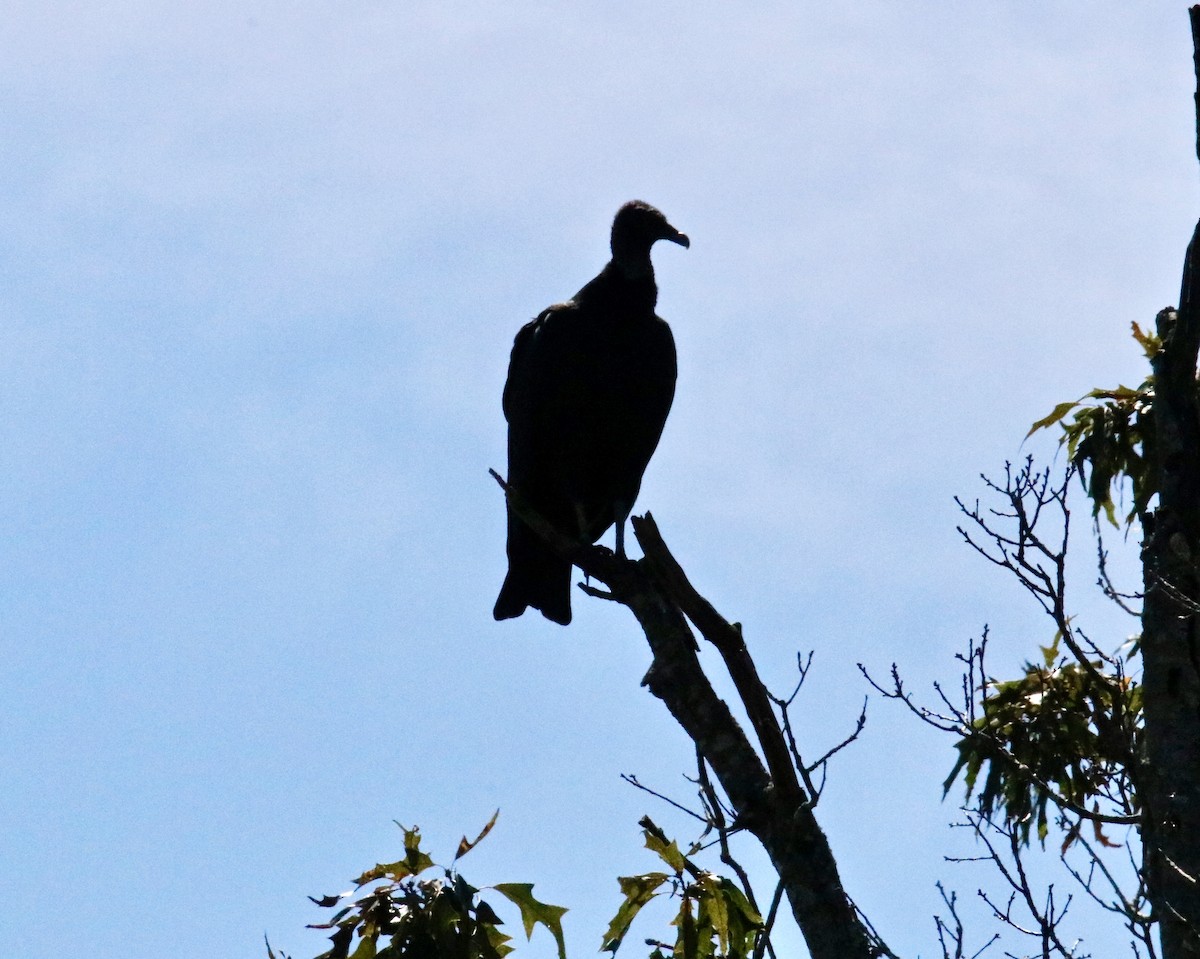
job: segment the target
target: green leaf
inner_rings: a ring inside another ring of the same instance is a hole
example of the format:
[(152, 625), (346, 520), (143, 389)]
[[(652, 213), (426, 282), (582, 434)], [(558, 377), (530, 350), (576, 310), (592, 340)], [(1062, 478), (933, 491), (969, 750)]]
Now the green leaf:
[(1107, 520), (1114, 528), (1119, 529), (1120, 525), (1116, 517), (1115, 510), (1115, 505), (1110, 496), (1103, 500), (1101, 504), (1104, 510)]
[(1109, 798), (1116, 792), (1135, 803), (1137, 794), (1127, 776), (1127, 757), (1137, 746), (1129, 737), (1138, 722), (1140, 699), (1127, 677), (1105, 671), (1104, 661), (1091, 663), (1061, 662), (1051, 654), (1061, 637), (1043, 652), (1044, 665), (1025, 664), (1025, 675), (1010, 681), (989, 683), (974, 730), (957, 742), (958, 759), (945, 784), (947, 789), (965, 769), (967, 799), (973, 795), (976, 775), (987, 767), (976, 801), (981, 812), (989, 814), (998, 807), (1007, 823), (1016, 828), (1022, 842), (1027, 845), (1036, 825), (1036, 836), (1043, 845), (1048, 832), (1050, 791), (1080, 806)]
[(433, 861), (422, 852), (416, 866), (408, 858), (385, 864), (378, 864), (358, 877), (354, 881), (358, 887), (380, 879), (387, 878), (394, 882), (398, 882), (411, 876), (415, 876), (434, 865)]
[(611, 922), (602, 941), (601, 950), (616, 953), (633, 920), (644, 905), (657, 895), (657, 890), (670, 879), (666, 873), (656, 872), (632, 877), (619, 877), (618, 882), (625, 898)]
[(371, 936), (362, 938), (358, 947), (351, 956), (350, 959), (375, 959), (377, 952), (377, 936)]
[(660, 858), (678, 874), (682, 874), (686, 865), (686, 859), (674, 840), (667, 841), (665, 835), (647, 828), (644, 832), (646, 848), (658, 854)]
[(353, 937), (353, 927), (339, 928), (330, 938), (333, 944), (332, 948), (317, 959), (348, 959), (349, 947)]
[(434, 865), (433, 860), (419, 848), (420, 834), (419, 826), (408, 829), (398, 823), (404, 834), (404, 843), (406, 854), (404, 858), (392, 863), (378, 864), (354, 880), (356, 885), (360, 886), (385, 877), (393, 882), (399, 882), (411, 876), (416, 876)]
[[(467, 882), (461, 874), (454, 874), (452, 877), (452, 886), (454, 895), (458, 902), (462, 903), (466, 909), (470, 909), (475, 899), (478, 890)], [(447, 876), (451, 879), (451, 875), (448, 871)]]
[(760, 914), (754, 908), (741, 888), (731, 880), (726, 877), (720, 877), (721, 890), (729, 906), (736, 910), (750, 926), (763, 926), (763, 920)]
[(677, 928), (676, 943), (674, 954), (689, 959), (694, 959), (696, 952), (696, 941), (695, 918), (692, 911), (694, 901), (686, 895), (682, 898), (679, 912), (670, 924)]
[(711, 927), (717, 937), (721, 952), (728, 952), (731, 935), (728, 903), (721, 885), (721, 878), (711, 873), (706, 873), (697, 885), (700, 887), (701, 899), (701, 915)]
[(507, 944), (511, 941), (511, 937), (501, 932), (492, 923), (488, 923), (483, 926), (483, 931), (487, 941), (497, 956), (503, 957), (513, 951), (513, 947)]
[(1050, 646), (1046, 647), (1039, 647), (1043, 654), (1044, 665), (1048, 669), (1052, 667), (1058, 658), (1059, 652), (1059, 648), (1062, 637), (1062, 630), (1056, 630), (1053, 640)]
[(482, 841), (490, 832), (498, 819), (499, 809), (497, 809), (493, 815), (476, 838), (472, 841), (468, 841), (465, 834), (461, 839), (457, 850), (454, 857), (455, 862), (467, 853)]
[(518, 906), (527, 938), (531, 937), (535, 925), (539, 923), (546, 927), (554, 936), (558, 947), (559, 959), (565, 959), (566, 955), (561, 922), (562, 917), (568, 910), (564, 907), (556, 906), (540, 902), (532, 894), (533, 884), (525, 883), (502, 883), (492, 887)]
[(1050, 414), (1034, 422), (1024, 438), (1027, 438), (1037, 431), (1049, 427), (1063, 419), (1068, 413), (1078, 405), (1080, 401), (1075, 401), (1063, 402), (1056, 405)]
[(1134, 338), (1141, 346), (1147, 359), (1153, 360), (1162, 347), (1162, 341), (1156, 334), (1144, 332), (1137, 322), (1133, 321), (1131, 325)]
[(475, 906), (475, 914), (479, 922), (486, 925), (493, 926), (501, 925), (502, 921), (492, 908), (486, 901), (480, 900)]
[[(957, 746), (958, 758), (952, 770), (943, 783), (943, 801), (960, 773), (967, 764), (971, 754), (965, 747), (966, 740), (962, 740)], [(973, 789), (974, 782), (973, 777), (968, 780), (966, 796), (969, 799)]]

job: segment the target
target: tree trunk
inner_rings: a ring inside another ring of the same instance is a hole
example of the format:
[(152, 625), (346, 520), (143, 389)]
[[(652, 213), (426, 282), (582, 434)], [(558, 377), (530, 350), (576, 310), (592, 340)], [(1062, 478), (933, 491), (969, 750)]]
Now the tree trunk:
[[(1140, 785), (1145, 812), (1143, 840), (1149, 895), (1160, 923), (1163, 959), (1200, 958), (1200, 395), (1197, 383), (1197, 353), (1200, 346), (1200, 223), (1186, 252), (1179, 311), (1163, 310), (1158, 317), (1158, 332), (1164, 346), (1154, 359), (1154, 452), (1159, 482), (1159, 503), (1146, 530), (1143, 558), (1145, 593), (1142, 640), (1145, 728), (1145, 758)], [(1200, 117), (1200, 5), (1190, 11), (1197, 66), (1197, 108)]]
[(1142, 641), (1146, 754), (1141, 779), (1145, 812), (1143, 839), (1151, 901), (1161, 922), (1164, 959), (1200, 956), (1200, 614), (1200, 410), (1197, 403), (1196, 362), (1200, 328), (1200, 304), (1186, 299), (1188, 281), (1194, 278), (1193, 256), (1200, 251), (1200, 224), (1185, 267), (1185, 296), (1178, 311), (1162, 311), (1157, 324), (1165, 346), (1155, 361), (1155, 445), (1159, 464), (1159, 505), (1150, 524), (1143, 555), (1145, 592)]

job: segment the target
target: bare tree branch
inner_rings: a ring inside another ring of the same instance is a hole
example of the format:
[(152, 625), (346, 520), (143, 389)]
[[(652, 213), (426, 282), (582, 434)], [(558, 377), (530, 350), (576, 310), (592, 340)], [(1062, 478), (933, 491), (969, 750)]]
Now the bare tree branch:
[[(832, 851), (815, 818), (769, 696), (746, 649), (739, 626), (728, 622), (694, 589), (668, 549), (650, 515), (630, 518), (645, 558), (636, 562), (603, 548), (576, 543), (558, 533), (540, 517), (493, 471), (517, 515), (564, 557), (607, 588), (607, 597), (631, 609), (645, 633), (654, 660), (642, 683), (666, 706), (712, 769), (737, 816), (737, 822), (757, 837), (773, 863), (813, 959), (875, 959), (892, 954), (858, 913), (843, 888)], [(690, 619), (721, 655), (739, 693), (766, 762), (765, 766), (725, 703), (717, 695), (699, 663), (695, 638), (686, 620)]]

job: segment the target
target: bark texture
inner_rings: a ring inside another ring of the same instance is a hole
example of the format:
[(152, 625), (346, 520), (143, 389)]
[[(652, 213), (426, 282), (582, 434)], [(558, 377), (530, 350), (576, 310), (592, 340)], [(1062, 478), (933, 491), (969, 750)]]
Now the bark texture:
[[(1185, 259), (1179, 309), (1160, 311), (1156, 325), (1164, 346), (1153, 360), (1155, 437), (1160, 503), (1147, 525), (1143, 556), (1145, 594), (1142, 641), (1146, 754), (1141, 780), (1145, 813), (1143, 832), (1146, 876), (1154, 909), (1161, 923), (1162, 954), (1167, 959), (1200, 958), (1200, 396), (1197, 384), (1197, 353), (1200, 348), (1200, 226), (1198, 222)], [(1189, 10), (1200, 82), (1200, 5)], [(1197, 110), (1200, 119), (1200, 85), (1198, 81)]]
[(1157, 324), (1165, 345), (1154, 361), (1156, 442), (1159, 461), (1159, 506), (1153, 515), (1143, 552), (1145, 596), (1142, 639), (1146, 756), (1141, 778), (1145, 810), (1143, 838), (1150, 895), (1162, 927), (1163, 956), (1167, 959), (1200, 956), (1200, 614), (1200, 409), (1197, 402), (1196, 364), (1200, 333), (1200, 303), (1190, 299), (1188, 285), (1200, 279), (1194, 259), (1200, 245), (1199, 225), (1185, 267), (1185, 296), (1178, 311), (1163, 310)]

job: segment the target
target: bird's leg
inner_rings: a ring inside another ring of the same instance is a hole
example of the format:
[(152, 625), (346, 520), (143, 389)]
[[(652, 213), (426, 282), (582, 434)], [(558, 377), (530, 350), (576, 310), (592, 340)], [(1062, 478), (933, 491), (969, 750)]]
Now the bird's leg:
[(622, 559), (626, 558), (624, 543), (624, 524), (631, 510), (632, 503), (627, 503), (622, 500), (617, 500), (613, 506), (613, 516), (615, 528), (615, 547), (616, 555)]
[[(583, 505), (576, 501), (574, 504), (576, 523), (577, 527), (576, 532), (576, 536), (580, 543), (586, 545), (587, 541), (584, 532), (588, 527), (587, 517), (585, 513)], [(585, 584), (590, 584), (590, 575), (584, 570)]]

